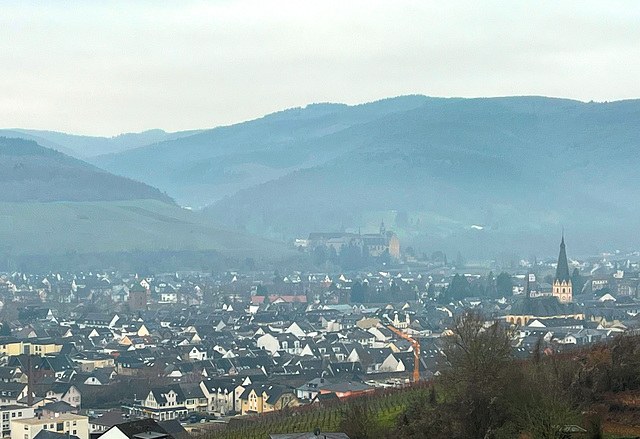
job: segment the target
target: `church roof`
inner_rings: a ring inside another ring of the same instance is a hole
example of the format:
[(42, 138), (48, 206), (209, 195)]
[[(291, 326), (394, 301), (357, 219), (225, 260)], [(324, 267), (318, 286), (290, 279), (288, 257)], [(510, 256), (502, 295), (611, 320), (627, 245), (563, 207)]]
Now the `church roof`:
[(570, 315), (581, 313), (580, 309), (576, 304), (572, 303), (563, 304), (559, 302), (557, 298), (552, 296), (546, 296), (548, 297), (532, 298), (525, 298), (520, 300), (514, 304), (510, 313), (514, 315), (531, 315), (537, 317), (548, 317)]
[(571, 280), (569, 270), (565, 246), (564, 237), (563, 235), (560, 247), (560, 251), (557, 265), (556, 276), (556, 280), (560, 282), (566, 281), (567, 283)]

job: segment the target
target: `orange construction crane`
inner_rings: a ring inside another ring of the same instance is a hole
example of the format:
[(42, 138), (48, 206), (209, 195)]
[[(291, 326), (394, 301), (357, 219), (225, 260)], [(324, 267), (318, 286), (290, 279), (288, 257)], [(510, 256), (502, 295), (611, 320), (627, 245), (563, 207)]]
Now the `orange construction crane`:
[(419, 379), (419, 375), (420, 353), (420, 343), (408, 335), (402, 332), (394, 326), (389, 325), (386, 327), (399, 336), (411, 342), (413, 347), (414, 357), (414, 362), (413, 381), (418, 383)]

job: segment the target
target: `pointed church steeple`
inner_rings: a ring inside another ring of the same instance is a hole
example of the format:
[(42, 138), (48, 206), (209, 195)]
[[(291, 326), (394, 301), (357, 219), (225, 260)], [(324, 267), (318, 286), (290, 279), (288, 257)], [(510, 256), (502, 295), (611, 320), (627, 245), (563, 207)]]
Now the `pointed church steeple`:
[(564, 229), (563, 232), (557, 266), (556, 275), (553, 286), (553, 296), (557, 297), (561, 303), (567, 303), (572, 302), (572, 283), (567, 260), (566, 249), (564, 238)]
[(385, 235), (386, 231), (385, 224), (384, 225), (384, 220), (381, 221), (380, 231), (380, 235)]
[(561, 284), (563, 281), (567, 282), (571, 279), (569, 271), (568, 262), (566, 254), (566, 248), (564, 238), (564, 232), (563, 234), (560, 246), (560, 251), (558, 259), (556, 274), (555, 280), (559, 281)]

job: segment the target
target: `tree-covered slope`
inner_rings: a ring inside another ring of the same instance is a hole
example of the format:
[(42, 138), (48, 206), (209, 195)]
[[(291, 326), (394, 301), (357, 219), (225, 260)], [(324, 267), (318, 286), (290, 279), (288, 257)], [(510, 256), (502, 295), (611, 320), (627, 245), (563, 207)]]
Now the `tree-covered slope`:
[(170, 194), (181, 204), (196, 207), (202, 207), (243, 189), (278, 178), (296, 170), (324, 163), (354, 147), (348, 143), (334, 144), (327, 140), (334, 134), (354, 126), (372, 121), (391, 114), (399, 113), (425, 105), (441, 105), (445, 100), (428, 98), (421, 96), (408, 96), (355, 106), (337, 104), (317, 104), (275, 113), (259, 119), (206, 131), (194, 135), (114, 154), (94, 158), (90, 162), (113, 173), (144, 181)]
[(630, 234), (639, 231), (635, 220), (640, 212), (634, 200), (640, 195), (638, 172), (640, 133), (640, 101), (592, 103), (534, 97), (452, 100), (437, 106), (427, 105), (348, 128), (310, 142), (318, 148), (328, 145), (344, 153), (328, 161), (239, 192), (212, 205), (206, 211), (219, 221), (244, 227), (253, 232), (274, 236), (305, 236), (309, 231), (374, 226), (383, 218), (400, 232), (402, 238), (452, 249), (465, 248), (477, 254), (484, 249), (521, 248), (539, 251), (552, 243), (539, 239), (545, 235), (555, 239), (562, 225), (583, 242), (590, 242), (594, 247), (581, 246), (580, 251), (594, 251), (598, 245), (631, 245)]
[(11, 202), (36, 201), (46, 202), (59, 201), (95, 201), (145, 199), (155, 199), (172, 204), (171, 198), (150, 186), (127, 178), (116, 176), (54, 150), (42, 147), (33, 141), (13, 138), (0, 137), (0, 201)]

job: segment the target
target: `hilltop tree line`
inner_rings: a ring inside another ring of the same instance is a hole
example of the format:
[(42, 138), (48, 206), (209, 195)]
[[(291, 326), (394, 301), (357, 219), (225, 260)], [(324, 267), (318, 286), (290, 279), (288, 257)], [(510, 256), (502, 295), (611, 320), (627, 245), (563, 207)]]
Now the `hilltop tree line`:
[(392, 281), (389, 286), (377, 287), (371, 287), (368, 282), (362, 282), (356, 281), (351, 285), (350, 296), (350, 301), (354, 303), (377, 303), (388, 302), (389, 300), (398, 301), (415, 300), (418, 292), (415, 285), (409, 284), (405, 282)]

